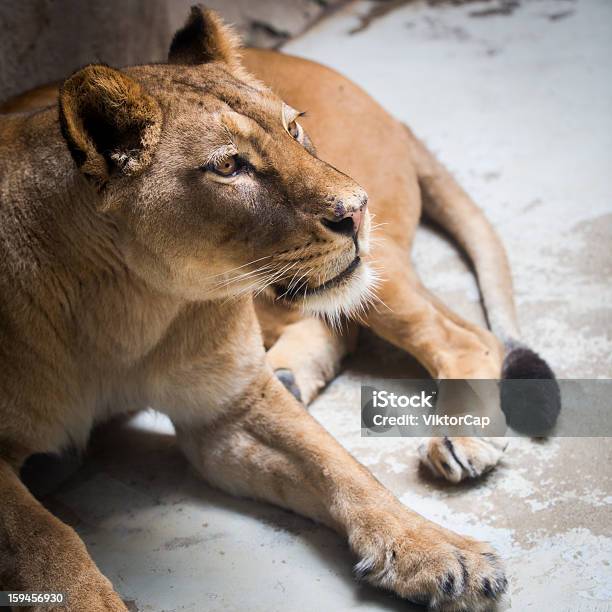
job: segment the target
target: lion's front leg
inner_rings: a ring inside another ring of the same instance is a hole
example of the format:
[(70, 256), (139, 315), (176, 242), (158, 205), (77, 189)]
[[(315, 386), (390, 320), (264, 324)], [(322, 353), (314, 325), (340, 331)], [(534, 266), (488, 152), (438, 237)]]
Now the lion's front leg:
[(228, 412), (206, 425), (176, 424), (180, 444), (194, 465), (207, 481), (231, 493), (272, 502), (326, 524), (345, 536), (358, 559), (355, 569), (357, 577), (377, 586), (386, 588), (409, 600), (449, 610), (463, 609), (486, 610), (506, 589), (506, 579), (498, 557), (488, 545), (456, 534), (430, 522), (405, 507), (315, 421), (272, 374), (271, 370), (265, 370)]
[(107, 578), (101, 573), (89, 555), (84, 544), (74, 530), (49, 513), (30, 493), (21, 482), (12, 466), (0, 458), (0, 589), (30, 592), (62, 592), (67, 599), (61, 604), (35, 605), (28, 609), (34, 612), (53, 611), (74, 612), (127, 612), (127, 609)]

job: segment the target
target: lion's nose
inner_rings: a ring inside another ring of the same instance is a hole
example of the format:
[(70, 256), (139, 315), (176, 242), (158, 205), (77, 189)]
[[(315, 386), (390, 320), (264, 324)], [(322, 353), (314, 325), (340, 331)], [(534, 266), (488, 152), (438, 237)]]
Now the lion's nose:
[(329, 229), (337, 233), (349, 236), (353, 236), (357, 234), (361, 225), (367, 204), (367, 196), (364, 195), (361, 199), (360, 203), (358, 207), (348, 209), (341, 205), (337, 206), (333, 218), (323, 218), (322, 223)]
[(363, 211), (364, 213), (365, 204), (363, 207), (358, 209), (352, 213), (350, 213), (351, 218), (352, 217), (354, 228), (354, 233), (358, 233), (362, 221)]

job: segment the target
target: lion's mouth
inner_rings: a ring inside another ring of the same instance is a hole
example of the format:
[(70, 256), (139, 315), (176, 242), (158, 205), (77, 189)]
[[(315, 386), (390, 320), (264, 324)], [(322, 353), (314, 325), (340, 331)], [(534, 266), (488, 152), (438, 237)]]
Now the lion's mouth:
[(298, 298), (303, 298), (321, 293), (338, 286), (347, 280), (355, 271), (359, 266), (361, 262), (361, 258), (357, 255), (348, 266), (337, 275), (317, 286), (312, 288), (300, 286), (289, 288), (276, 285), (274, 287), (278, 297), (288, 301), (294, 300)]

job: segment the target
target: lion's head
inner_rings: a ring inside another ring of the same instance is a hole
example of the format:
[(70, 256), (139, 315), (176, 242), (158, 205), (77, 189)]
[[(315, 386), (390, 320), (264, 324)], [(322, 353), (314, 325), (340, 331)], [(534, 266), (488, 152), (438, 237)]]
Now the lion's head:
[(373, 274), (362, 258), (368, 249), (369, 220), (366, 192), (350, 178), (318, 158), (299, 121), (300, 114), (243, 70), (234, 36), (213, 12), (195, 6), (185, 27), (175, 35), (167, 64), (144, 65), (121, 71), (95, 64), (76, 72), (64, 83), (60, 95), (60, 119), (64, 135), (79, 169), (98, 190), (100, 213), (113, 217), (122, 237), (121, 245), (131, 269), (161, 290), (197, 300), (266, 291), (283, 301), (300, 304), (305, 310), (327, 314), (352, 311), (367, 294)]

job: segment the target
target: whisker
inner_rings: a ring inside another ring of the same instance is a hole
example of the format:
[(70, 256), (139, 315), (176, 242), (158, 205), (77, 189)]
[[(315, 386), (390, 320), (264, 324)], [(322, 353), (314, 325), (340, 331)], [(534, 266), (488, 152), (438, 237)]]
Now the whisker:
[(223, 275), (248, 266), (268, 258), (273, 257), (273, 253), (272, 255), (267, 255), (256, 259), (236, 267), (210, 276), (205, 278), (204, 280), (209, 280)]
[(244, 273), (232, 278), (221, 281), (213, 286), (212, 289), (217, 289), (226, 287), (232, 284), (234, 284), (252, 277), (264, 274), (269, 273), (270, 269), (270, 266), (264, 266), (255, 270)]
[[(297, 280), (293, 284), (293, 286), (288, 286), (284, 293), (278, 296), (277, 299), (281, 299), (289, 293), (292, 292), (298, 293), (301, 288), (301, 283), (297, 291), (295, 288), (300, 281), (311, 272), (312, 268), (308, 268), (305, 272), (303, 272)], [(300, 268), (296, 274), (299, 274), (304, 268)], [(304, 282), (307, 284), (309, 279), (307, 277)]]
[(255, 297), (256, 297), (269, 286), (277, 281), (281, 278), (290, 270), (300, 262), (296, 261), (295, 262), (287, 264), (276, 273), (266, 280), (259, 290), (255, 293)]

